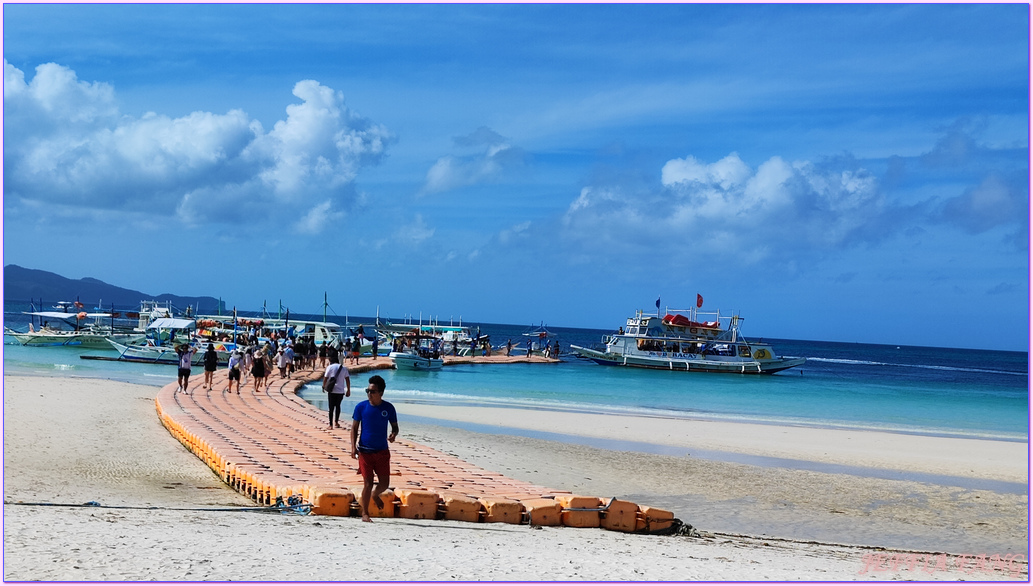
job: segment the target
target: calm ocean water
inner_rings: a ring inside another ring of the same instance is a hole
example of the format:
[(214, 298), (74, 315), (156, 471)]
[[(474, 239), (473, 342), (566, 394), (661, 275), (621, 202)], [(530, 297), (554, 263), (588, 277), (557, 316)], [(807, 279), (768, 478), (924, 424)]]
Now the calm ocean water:
[[(403, 412), (408, 402), (516, 407), (862, 429), (1027, 441), (1029, 422), (1028, 353), (768, 339), (780, 355), (808, 358), (807, 365), (770, 376), (681, 373), (601, 366), (566, 354), (559, 365), (460, 365), (433, 372), (384, 371), (390, 399)], [(28, 348), (11, 344), (5, 336), (4, 373), (96, 377), (160, 386), (175, 380), (175, 367), (86, 360), (78, 358), (82, 354), (116, 356), (113, 351), (67, 348)], [(610, 331), (551, 327), (566, 352), (570, 344), (592, 346)], [(489, 334), (494, 344), (522, 341), (527, 326), (480, 324), (483, 333)], [(5, 313), (6, 324), (22, 330), (28, 322), (18, 313)], [(322, 394), (314, 384), (301, 394), (322, 408)], [(351, 317), (353, 326), (372, 319)]]

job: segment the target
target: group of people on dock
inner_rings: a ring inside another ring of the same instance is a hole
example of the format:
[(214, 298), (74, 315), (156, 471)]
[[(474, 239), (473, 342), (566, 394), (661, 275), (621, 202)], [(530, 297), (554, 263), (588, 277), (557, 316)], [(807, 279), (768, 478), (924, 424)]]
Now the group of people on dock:
[[(295, 371), (310, 368), (325, 368), (328, 359), (337, 363), (341, 354), (352, 358), (357, 365), (360, 351), (358, 337), (343, 343), (343, 351), (325, 341), (317, 345), (313, 339), (298, 339), (272, 336), (262, 344), (248, 342), (245, 334), (241, 334), (240, 342), (228, 355), (228, 386), (225, 392), (233, 392), (236, 385), (236, 393), (240, 394), (240, 383), (248, 383), (248, 373), (252, 378), (255, 392), (263, 386), (267, 387), (271, 384), (269, 378), (274, 369), (278, 370), (281, 379), (290, 377)], [(199, 348), (184, 342), (174, 347), (178, 357), (177, 392), (188, 392), (188, 385), (194, 358)], [(203, 355), (204, 377), (203, 389), (213, 389), (215, 372), (220, 361), (214, 343), (210, 341)]]

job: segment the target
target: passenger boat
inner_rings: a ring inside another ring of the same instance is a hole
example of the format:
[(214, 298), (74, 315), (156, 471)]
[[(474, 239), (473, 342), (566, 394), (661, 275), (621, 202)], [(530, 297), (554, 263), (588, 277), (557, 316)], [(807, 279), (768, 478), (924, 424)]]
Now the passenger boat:
[(396, 369), (401, 370), (418, 370), (422, 371), (429, 370), (438, 370), (442, 368), (443, 364), (443, 359), (428, 357), (412, 352), (390, 352), (389, 357), (394, 364)]
[(198, 315), (197, 320), (198, 334), (203, 337), (231, 336), (235, 334), (247, 333), (254, 329), (259, 342), (266, 342), (271, 332), (285, 333), (290, 337), (313, 339), (318, 346), (325, 342), (338, 348), (346, 337), (344, 330), (341, 326), (333, 322), (292, 319), (239, 317), (235, 318), (231, 315)]
[[(111, 340), (129, 344), (144, 340), (144, 334), (119, 331), (108, 325), (104, 325), (103, 320), (114, 317), (109, 313), (102, 313), (39, 311), (25, 313), (39, 318), (41, 322), (46, 319), (48, 323), (37, 330), (31, 323), (27, 332), (21, 332), (5, 327), (4, 334), (13, 338), (23, 345), (30, 346), (79, 346), (85, 348), (93, 348), (112, 349)], [(59, 329), (50, 326), (48, 320), (59, 320), (74, 329)], [(92, 318), (93, 322), (81, 327), (81, 321)]]
[[(119, 353), (117, 360), (163, 364), (178, 364), (178, 356), (175, 350), (176, 346), (185, 343), (190, 343), (198, 349), (192, 359), (192, 364), (202, 364), (204, 352), (207, 348), (208, 341), (194, 338), (196, 320), (180, 318), (157, 318), (147, 326), (148, 334), (144, 342), (136, 344), (122, 344), (112, 340), (109, 342)], [(229, 353), (237, 346), (229, 342), (212, 342), (216, 347), (219, 357), (219, 364), (224, 365), (228, 363)]]
[(539, 355), (545, 355), (547, 350), (552, 351), (551, 341), (555, 335), (542, 323), (538, 326), (532, 325), (520, 335), (527, 339), (525, 342), (526, 346), (522, 348), (514, 348), (514, 351), (525, 352), (530, 348), (530, 354)]
[(399, 337), (412, 336), (418, 334), (422, 337), (433, 338), (438, 338), (442, 340), (441, 352), (447, 355), (470, 356), (488, 340), (488, 335), (481, 335), (479, 329), (475, 335), (469, 326), (463, 326), (461, 318), (458, 325), (450, 321), (449, 325), (443, 325), (435, 320), (424, 324), (421, 316), (420, 323), (413, 324), (410, 319), (405, 323), (395, 323), (385, 320), (381, 320), (378, 315), (375, 324), (377, 330), (385, 335), (388, 343)]
[[(754, 374), (771, 374), (804, 364), (806, 359), (777, 356), (770, 344), (755, 341), (751, 342), (740, 336), (739, 329), (743, 318), (737, 315), (721, 317), (720, 312), (698, 312), (695, 308), (690, 310), (669, 310), (661, 319), (659, 309), (655, 316), (640, 310), (617, 332), (602, 338), (603, 348), (598, 350), (571, 345), (572, 351), (577, 355), (603, 365), (661, 369), (665, 370)], [(722, 320), (727, 320), (727, 325), (722, 327)]]

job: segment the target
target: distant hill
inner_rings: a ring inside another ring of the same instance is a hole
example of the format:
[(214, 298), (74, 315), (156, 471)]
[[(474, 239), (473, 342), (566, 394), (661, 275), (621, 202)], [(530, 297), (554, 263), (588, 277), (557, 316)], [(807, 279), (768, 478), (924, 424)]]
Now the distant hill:
[(101, 300), (106, 308), (113, 304), (118, 308), (137, 308), (142, 300), (170, 301), (174, 307), (184, 311), (190, 305), (198, 313), (216, 313), (219, 308), (219, 300), (212, 297), (187, 297), (165, 293), (155, 295), (111, 285), (97, 279), (89, 277), (76, 280), (63, 277), (57, 274), (41, 270), (24, 268), (13, 264), (4, 266), (4, 301), (28, 301), (42, 298), (46, 309), (50, 309), (56, 301), (74, 301), (78, 298), (90, 310)]

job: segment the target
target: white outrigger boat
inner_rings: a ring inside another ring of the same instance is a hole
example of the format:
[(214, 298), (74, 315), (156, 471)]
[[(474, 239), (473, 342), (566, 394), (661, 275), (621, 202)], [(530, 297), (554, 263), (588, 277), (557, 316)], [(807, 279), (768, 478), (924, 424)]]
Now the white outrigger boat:
[(198, 335), (202, 337), (229, 337), (254, 331), (260, 343), (268, 340), (268, 335), (274, 332), (300, 338), (313, 339), (317, 345), (325, 343), (339, 348), (346, 339), (345, 329), (333, 322), (298, 319), (264, 318), (239, 316), (235, 318), (231, 315), (197, 315)]
[(401, 370), (418, 370), (422, 371), (429, 370), (438, 370), (442, 368), (443, 364), (443, 360), (439, 358), (426, 357), (413, 352), (390, 352), (389, 357), (394, 364), (396, 369)]
[[(36, 330), (31, 323), (27, 332), (20, 332), (5, 327), (4, 334), (13, 338), (24, 346), (77, 346), (85, 348), (112, 349), (111, 340), (128, 344), (142, 341), (145, 336), (141, 333), (120, 332), (108, 325), (103, 325), (102, 320), (114, 317), (109, 313), (100, 313), (40, 311), (27, 313), (42, 320), (60, 320), (75, 328), (66, 330), (53, 328), (48, 324)], [(82, 321), (91, 318), (93, 322), (80, 327)]]
[(437, 338), (442, 342), (440, 350), (442, 354), (460, 356), (471, 356), (488, 340), (488, 336), (480, 334), (479, 327), (475, 335), (469, 326), (463, 326), (461, 317), (457, 326), (451, 319), (449, 325), (443, 325), (439, 322), (430, 320), (425, 325), (420, 317), (419, 323), (412, 323), (411, 317), (404, 323), (395, 323), (385, 320), (381, 320), (378, 315), (375, 324), (377, 331), (382, 333), (389, 345), (395, 338), (416, 335)]
[[(777, 356), (769, 343), (747, 341), (739, 335), (740, 316), (722, 317), (719, 312), (700, 312), (692, 310), (669, 310), (662, 319), (659, 314), (651, 315), (639, 309), (618, 331), (603, 338), (604, 349), (598, 350), (571, 345), (572, 351), (577, 355), (603, 365), (661, 369), (665, 370), (754, 374), (770, 374), (805, 364), (806, 358), (790, 358)], [(722, 319), (729, 320), (726, 328), (721, 325)], [(702, 321), (712, 316), (712, 321)]]
[[(165, 364), (178, 364), (178, 356), (175, 349), (179, 344), (192, 344), (198, 349), (192, 359), (192, 364), (198, 365), (203, 363), (203, 355), (208, 343), (194, 338), (195, 320), (179, 318), (157, 318), (147, 326), (149, 334), (144, 342), (139, 344), (123, 344), (113, 341), (108, 341), (119, 353), (117, 360), (123, 361)], [(219, 364), (228, 363), (228, 354), (235, 348), (234, 344), (227, 342), (214, 342), (219, 356)]]

